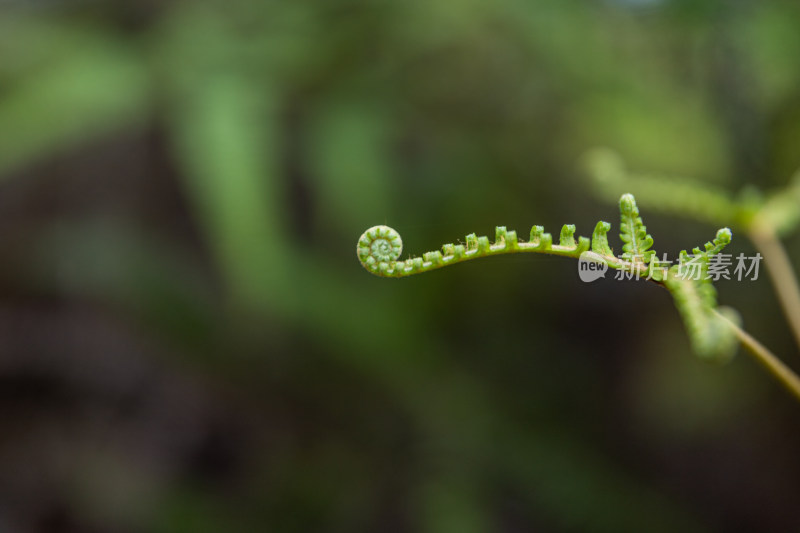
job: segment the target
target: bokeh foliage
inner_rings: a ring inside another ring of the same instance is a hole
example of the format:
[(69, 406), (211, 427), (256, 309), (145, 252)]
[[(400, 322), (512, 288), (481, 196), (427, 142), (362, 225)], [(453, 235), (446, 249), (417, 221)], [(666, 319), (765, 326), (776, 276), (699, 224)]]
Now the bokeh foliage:
[[(416, 0), (99, 2), (0, 2), (0, 212), (4, 255), (0, 275), (0, 403), (5, 427), (0, 442), (0, 527), (15, 531), (554, 531), (627, 531), (790, 530), (800, 522), (796, 504), (800, 475), (797, 408), (744, 358), (720, 369), (695, 360), (669, 297), (654, 288), (608, 280), (584, 286), (569, 259), (506, 257), (395, 282), (364, 273), (353, 252), (358, 234), (371, 225), (389, 223), (402, 232), (407, 252), (420, 253), (473, 231), (573, 223), (586, 235), (596, 220), (615, 217), (580, 176), (581, 154), (595, 145), (614, 147), (634, 169), (686, 175), (727, 190), (781, 188), (800, 164), (800, 32), (800, 4), (788, 1)], [(720, 301), (741, 309), (745, 325), (778, 352), (797, 356), (766, 281), (721, 284)], [(648, 228), (666, 252), (707, 239), (708, 227), (648, 217)], [(736, 252), (753, 250), (734, 235)], [(788, 243), (798, 265), (797, 238)]]

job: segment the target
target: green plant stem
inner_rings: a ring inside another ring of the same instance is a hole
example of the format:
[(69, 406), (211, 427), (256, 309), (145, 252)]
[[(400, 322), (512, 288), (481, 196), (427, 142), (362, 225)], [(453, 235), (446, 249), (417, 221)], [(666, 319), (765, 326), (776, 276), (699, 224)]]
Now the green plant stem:
[(785, 249), (772, 227), (764, 224), (760, 224), (753, 227), (749, 234), (750, 238), (763, 257), (766, 269), (773, 282), (776, 294), (785, 314), (797, 344), (800, 348), (800, 287)]
[(740, 342), (755, 359), (761, 364), (781, 383), (792, 393), (799, 402), (800, 400), (800, 377), (796, 374), (780, 360), (768, 349), (740, 327), (718, 312), (714, 311), (717, 317), (729, 326)]

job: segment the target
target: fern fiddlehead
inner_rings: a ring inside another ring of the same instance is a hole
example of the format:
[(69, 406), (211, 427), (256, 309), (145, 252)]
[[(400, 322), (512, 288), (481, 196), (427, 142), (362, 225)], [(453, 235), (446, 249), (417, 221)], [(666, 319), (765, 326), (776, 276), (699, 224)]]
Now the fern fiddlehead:
[(385, 225), (379, 225), (368, 229), (359, 239), (357, 246), (357, 254), (363, 266), (368, 270), (379, 275), (385, 275), (392, 265), (396, 264), (402, 252), (402, 239), (397, 231)]
[[(381, 277), (402, 277), (424, 272), (471, 259), (508, 253), (534, 252), (578, 258), (604, 263), (612, 268), (629, 270), (668, 289), (683, 320), (694, 352), (705, 359), (727, 361), (732, 357), (739, 341), (780, 382), (800, 400), (800, 378), (770, 352), (738, 326), (739, 318), (734, 310), (717, 306), (717, 294), (708, 274), (710, 262), (731, 242), (732, 234), (729, 228), (720, 229), (713, 240), (704, 244), (704, 249), (694, 248), (691, 254), (682, 250), (679, 263), (669, 268), (658, 267), (652, 237), (648, 234), (633, 196), (625, 193), (620, 199), (622, 255), (615, 255), (606, 236), (612, 225), (603, 221), (598, 222), (590, 240), (582, 236), (575, 240), (575, 225), (562, 226), (558, 245), (553, 245), (551, 234), (544, 232), (543, 226), (533, 226), (528, 242), (520, 242), (515, 231), (509, 231), (503, 226), (497, 227), (494, 244), (486, 236), (467, 235), (465, 244), (445, 244), (440, 251), (427, 252), (421, 257), (399, 260), (403, 244), (398, 232), (387, 226), (373, 226), (358, 239), (357, 252), (360, 262), (370, 272)], [(684, 268), (693, 262), (698, 269), (697, 276), (687, 277)]]
[[(553, 244), (552, 234), (544, 232), (543, 226), (532, 226), (529, 241), (519, 241), (516, 231), (509, 231), (504, 225), (496, 228), (494, 244), (485, 236), (478, 236), (474, 233), (467, 235), (464, 244), (449, 243), (442, 246), (442, 250), (427, 252), (420, 257), (398, 260), (402, 247), (400, 235), (393, 229), (386, 226), (374, 226), (363, 233), (358, 242), (358, 256), (361, 263), (369, 272), (382, 277), (403, 277), (436, 269), (445, 266), (473, 259), (501, 254), (531, 252), (578, 258), (592, 247), (591, 241), (585, 237), (578, 237), (577, 242), (574, 235), (576, 230), (575, 225), (564, 225), (561, 230), (558, 244)], [(605, 232), (595, 230), (595, 258), (616, 264), (620, 261), (611, 254), (605, 236)], [(389, 249), (397, 254), (386, 253)]]
[(519, 241), (516, 231), (510, 231), (504, 226), (498, 226), (495, 231), (495, 240), (492, 244), (486, 236), (478, 236), (474, 233), (467, 235), (464, 244), (449, 243), (442, 246), (442, 250), (426, 252), (420, 257), (399, 260), (402, 249), (402, 240), (399, 233), (391, 227), (381, 225), (368, 228), (359, 239), (357, 249), (358, 258), (366, 270), (381, 277), (403, 277), (432, 270), (472, 259), (502, 254), (531, 252), (592, 260), (603, 262), (616, 269), (625, 269), (635, 271), (642, 275), (647, 274), (647, 266), (655, 252), (651, 250), (653, 239), (647, 232), (638, 211), (633, 195), (624, 195), (620, 200), (621, 222), (622, 229), (620, 237), (623, 242), (623, 254), (619, 257), (614, 254), (608, 242), (607, 234), (612, 225), (599, 220), (590, 239), (582, 236), (575, 238), (576, 227), (571, 224), (562, 225), (558, 243), (554, 245), (552, 235), (544, 231), (544, 226), (532, 226), (529, 241)]
[[(612, 225), (603, 221), (597, 222), (591, 238), (575, 237), (576, 227), (570, 224), (562, 226), (557, 245), (553, 243), (553, 237), (540, 226), (533, 226), (528, 241), (521, 241), (515, 231), (510, 231), (504, 226), (497, 227), (493, 244), (486, 236), (466, 235), (464, 244), (447, 243), (439, 251), (425, 252), (422, 256), (401, 260), (402, 240), (398, 232), (387, 226), (373, 226), (358, 239), (357, 256), (366, 270), (381, 277), (405, 277), (473, 259), (503, 254), (532, 252), (584, 259), (606, 264), (612, 268), (631, 272), (662, 285), (670, 291), (685, 323), (696, 352), (705, 357), (725, 359), (732, 353), (730, 338), (727, 328), (721, 328), (713, 313), (716, 309), (716, 293), (710, 281), (704, 278), (710, 258), (721, 251), (731, 238), (731, 231), (726, 228), (717, 233), (717, 238), (705, 245), (705, 251), (695, 247), (692, 258), (702, 274), (702, 279), (686, 280), (678, 267), (655, 269), (653, 239), (646, 229), (633, 196), (625, 193), (619, 200), (622, 249), (620, 256), (615, 255), (606, 236)], [(681, 256), (681, 263), (689, 261), (690, 255), (684, 251)]]

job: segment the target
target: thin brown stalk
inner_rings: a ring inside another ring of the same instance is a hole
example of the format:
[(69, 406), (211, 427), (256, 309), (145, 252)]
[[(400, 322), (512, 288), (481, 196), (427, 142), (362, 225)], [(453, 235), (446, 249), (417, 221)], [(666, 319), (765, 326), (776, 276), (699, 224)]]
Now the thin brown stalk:
[(789, 324), (798, 346), (800, 348), (800, 289), (790, 261), (786, 251), (772, 227), (763, 224), (754, 227), (749, 233), (750, 238), (764, 259), (763, 263), (773, 283), (777, 297)]

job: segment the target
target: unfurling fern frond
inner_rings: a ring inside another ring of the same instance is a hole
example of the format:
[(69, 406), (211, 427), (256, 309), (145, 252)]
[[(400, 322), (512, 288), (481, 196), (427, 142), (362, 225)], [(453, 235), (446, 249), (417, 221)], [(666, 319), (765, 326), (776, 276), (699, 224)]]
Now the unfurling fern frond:
[[(384, 277), (403, 277), (482, 257), (511, 253), (532, 252), (578, 258), (591, 247), (590, 239), (580, 236), (576, 242), (574, 235), (575, 225), (563, 225), (558, 245), (554, 245), (551, 233), (544, 232), (543, 226), (532, 226), (529, 241), (519, 241), (517, 233), (502, 226), (496, 228), (494, 243), (490, 243), (488, 237), (470, 234), (465, 237), (466, 244), (444, 244), (441, 251), (425, 252), (421, 257), (398, 260), (402, 249), (402, 242), (399, 234), (393, 229), (386, 226), (376, 226), (367, 230), (359, 239), (357, 249), (359, 259), (364, 267), (373, 274)], [(607, 258), (613, 261), (613, 257)]]
[[(682, 316), (696, 353), (701, 356), (718, 360), (729, 358), (736, 344), (729, 327), (717, 315), (716, 291), (707, 276), (709, 261), (731, 241), (731, 231), (727, 228), (720, 230), (714, 240), (705, 244), (704, 249), (695, 248), (692, 255), (682, 251), (680, 266), (655, 268), (653, 239), (647, 232), (633, 195), (625, 193), (619, 200), (621, 226), (622, 254), (615, 255), (608, 242), (607, 234), (611, 227), (610, 223), (599, 221), (595, 227), (591, 240), (584, 237), (575, 238), (575, 225), (566, 224), (561, 229), (558, 244), (553, 244), (553, 237), (540, 226), (533, 226), (528, 241), (520, 241), (516, 232), (501, 226), (496, 228), (494, 244), (486, 236), (467, 235), (464, 244), (445, 244), (440, 251), (428, 252), (419, 257), (400, 260), (402, 241), (398, 232), (387, 226), (376, 226), (369, 229), (359, 238), (357, 249), (359, 260), (368, 271), (381, 277), (404, 277), (472, 259), (502, 254), (530, 252), (564, 256), (604, 263), (612, 268), (636, 273), (639, 278), (644, 277), (669, 289)], [(696, 276), (688, 276), (682, 269), (689, 264), (698, 271)]]

